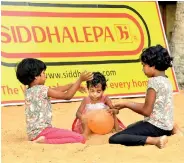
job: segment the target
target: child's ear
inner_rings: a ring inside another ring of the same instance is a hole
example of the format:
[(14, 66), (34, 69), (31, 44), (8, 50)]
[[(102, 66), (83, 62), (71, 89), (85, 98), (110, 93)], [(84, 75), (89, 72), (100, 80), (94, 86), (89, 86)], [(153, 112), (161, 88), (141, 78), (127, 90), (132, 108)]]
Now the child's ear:
[(36, 76), (34, 80), (37, 80), (38, 78), (38, 76)]
[(152, 66), (151, 69), (153, 72), (155, 70), (155, 66)]

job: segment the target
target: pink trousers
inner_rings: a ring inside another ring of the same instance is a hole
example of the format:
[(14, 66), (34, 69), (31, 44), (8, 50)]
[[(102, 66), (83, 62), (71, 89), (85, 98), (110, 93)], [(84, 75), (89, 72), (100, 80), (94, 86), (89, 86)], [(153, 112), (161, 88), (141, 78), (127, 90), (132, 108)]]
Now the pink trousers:
[(56, 128), (52, 127), (47, 127), (49, 128), (45, 128), (34, 140), (35, 140), (41, 136), (44, 136), (45, 138), (45, 143), (48, 144), (57, 144), (74, 143), (83, 143), (83, 144), (85, 143), (85, 139), (82, 135), (75, 132), (69, 130)]

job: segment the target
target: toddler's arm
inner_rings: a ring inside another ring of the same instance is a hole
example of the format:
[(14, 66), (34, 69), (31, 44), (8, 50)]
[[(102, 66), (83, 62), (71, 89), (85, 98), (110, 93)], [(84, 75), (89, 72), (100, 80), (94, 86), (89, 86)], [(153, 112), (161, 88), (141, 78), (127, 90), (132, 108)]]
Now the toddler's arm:
[(80, 119), (81, 121), (82, 119), (82, 113), (85, 108), (86, 104), (86, 98), (84, 98), (79, 107), (76, 113), (76, 117)]
[(105, 104), (110, 108), (108, 109), (112, 110), (113, 114), (118, 114), (119, 112), (119, 110), (117, 108), (116, 110), (112, 103), (111, 99), (110, 99), (107, 95), (105, 99)]

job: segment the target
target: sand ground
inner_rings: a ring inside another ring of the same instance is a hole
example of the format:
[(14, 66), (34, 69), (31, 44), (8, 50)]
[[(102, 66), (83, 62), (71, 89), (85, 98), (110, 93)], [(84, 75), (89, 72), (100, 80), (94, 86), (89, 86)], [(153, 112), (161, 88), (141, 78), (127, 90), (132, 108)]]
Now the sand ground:
[[(11, 106), (7, 107), (2, 107), (2, 163), (184, 163), (184, 137), (176, 135), (169, 137), (169, 141), (165, 149), (160, 150), (154, 146), (149, 146), (129, 147), (118, 145), (112, 145), (108, 144), (108, 139), (110, 135), (102, 135), (104, 136), (96, 135), (92, 136), (91, 139), (86, 142), (86, 144), (69, 144), (59, 145), (37, 144), (27, 141), (27, 138), (25, 130), (25, 125), (24, 106)], [(67, 103), (53, 104), (53, 126), (63, 128), (70, 129), (75, 116), (75, 112), (81, 102), (73, 102), (71, 103)], [(184, 90), (179, 93), (174, 95), (175, 119), (184, 132)], [(124, 123), (126, 125), (142, 119), (143, 117), (127, 109), (123, 109), (118, 116)], [(135, 101), (143, 102), (145, 98), (135, 98), (133, 99), (127, 99)], [(116, 99), (112, 102), (120, 101), (123, 99)]]

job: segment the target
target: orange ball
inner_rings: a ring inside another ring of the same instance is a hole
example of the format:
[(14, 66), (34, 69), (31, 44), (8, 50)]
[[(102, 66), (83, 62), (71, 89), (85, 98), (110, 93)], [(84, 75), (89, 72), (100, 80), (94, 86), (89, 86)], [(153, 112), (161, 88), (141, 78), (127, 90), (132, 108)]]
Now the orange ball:
[(113, 116), (104, 109), (100, 109), (102, 110), (97, 110), (91, 111), (87, 113), (88, 119), (88, 126), (91, 131), (97, 134), (103, 135), (108, 133), (111, 132), (114, 126), (114, 120)]

